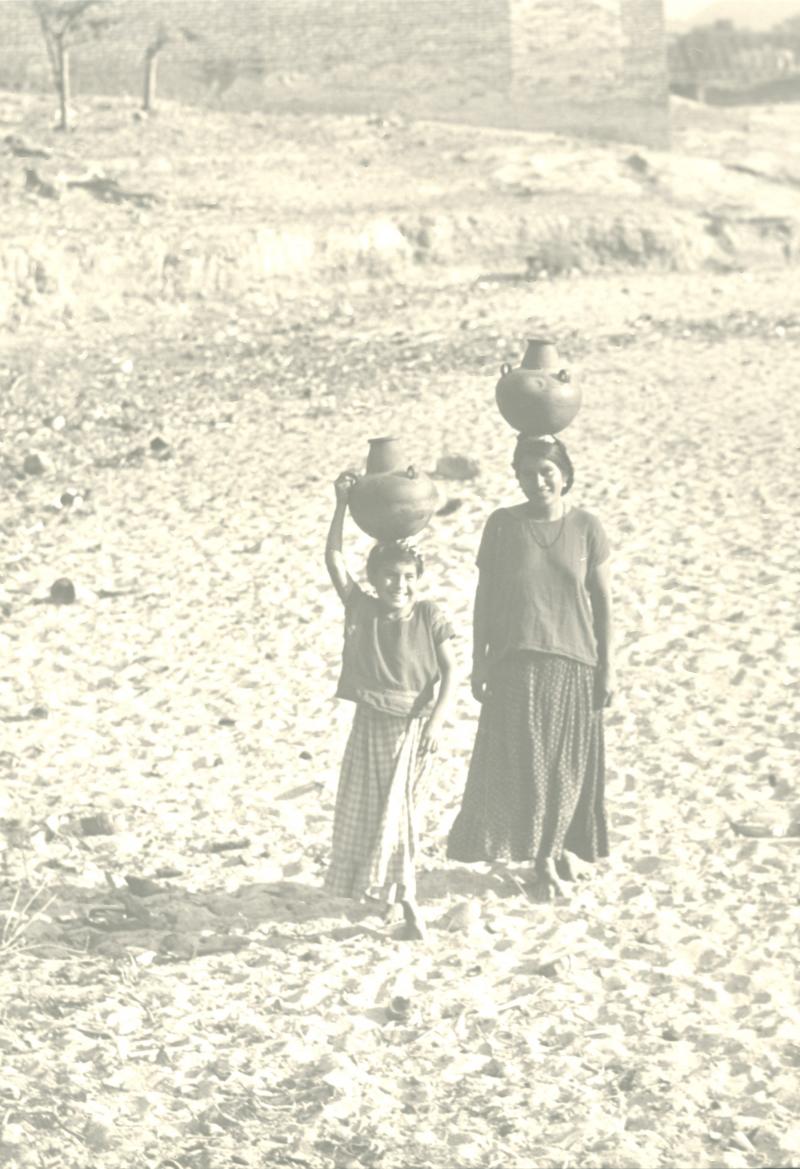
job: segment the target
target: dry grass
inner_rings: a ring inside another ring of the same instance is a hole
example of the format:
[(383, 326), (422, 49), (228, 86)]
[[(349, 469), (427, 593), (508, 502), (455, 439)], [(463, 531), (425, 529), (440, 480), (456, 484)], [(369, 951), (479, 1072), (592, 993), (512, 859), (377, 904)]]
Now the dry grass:
[(23, 886), (18, 884), (8, 908), (0, 911), (2, 922), (0, 929), (0, 954), (6, 954), (25, 945), (26, 938), (35, 922), (46, 920), (47, 912), (56, 899), (52, 894), (37, 906), (37, 902), (44, 896), (49, 884), (45, 880), (31, 892), (27, 888), (23, 892)]

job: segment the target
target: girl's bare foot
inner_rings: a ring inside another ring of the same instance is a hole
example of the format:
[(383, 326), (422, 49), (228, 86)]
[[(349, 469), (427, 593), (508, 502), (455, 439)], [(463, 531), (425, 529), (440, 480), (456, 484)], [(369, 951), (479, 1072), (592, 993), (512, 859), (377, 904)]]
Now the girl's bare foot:
[(405, 920), (405, 913), (402, 903), (395, 901), (387, 904), (383, 913), (383, 919), (385, 925), (392, 926), (396, 925)]
[(382, 898), (366, 893), (361, 896), (361, 903), (367, 915), (374, 915), (383, 916), (386, 910), (386, 903)]
[(425, 926), (418, 907), (414, 901), (410, 900), (405, 900), (401, 902), (405, 925), (402, 935), (403, 940), (424, 940), (426, 936)]

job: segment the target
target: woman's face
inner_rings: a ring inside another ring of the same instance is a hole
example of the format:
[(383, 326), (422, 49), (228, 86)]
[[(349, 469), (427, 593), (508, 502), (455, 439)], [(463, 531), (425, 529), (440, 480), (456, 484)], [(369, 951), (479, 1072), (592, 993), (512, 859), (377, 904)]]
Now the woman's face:
[(558, 465), (546, 457), (529, 454), (523, 455), (516, 470), (517, 480), (523, 492), (530, 502), (540, 510), (547, 511), (555, 507), (560, 501), (565, 483), (564, 474)]

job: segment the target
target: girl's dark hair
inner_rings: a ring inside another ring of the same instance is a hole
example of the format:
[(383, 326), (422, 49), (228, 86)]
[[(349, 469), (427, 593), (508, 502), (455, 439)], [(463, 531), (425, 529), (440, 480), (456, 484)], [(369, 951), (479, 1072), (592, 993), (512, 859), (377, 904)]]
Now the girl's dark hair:
[(371, 582), (378, 570), (389, 565), (414, 564), (418, 576), (422, 575), (424, 568), (424, 560), (420, 552), (411, 544), (402, 540), (381, 542), (374, 545), (367, 558), (366, 570), (368, 578)]
[(574, 468), (566, 447), (562, 441), (556, 437), (519, 434), (512, 459), (512, 467), (518, 472), (522, 458), (529, 455), (545, 458), (558, 466), (564, 478), (564, 485), (561, 494), (567, 494), (574, 482)]

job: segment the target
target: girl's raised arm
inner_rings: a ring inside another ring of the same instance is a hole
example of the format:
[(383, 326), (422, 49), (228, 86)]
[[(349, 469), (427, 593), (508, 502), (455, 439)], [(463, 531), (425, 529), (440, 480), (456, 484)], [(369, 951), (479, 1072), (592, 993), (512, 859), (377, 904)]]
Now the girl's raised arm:
[(341, 600), (346, 601), (353, 587), (354, 583), (347, 570), (342, 550), (344, 520), (349, 494), (358, 477), (352, 472), (344, 472), (337, 477), (334, 485), (336, 493), (336, 505), (328, 533), (325, 554), (325, 563), (332, 582)]

